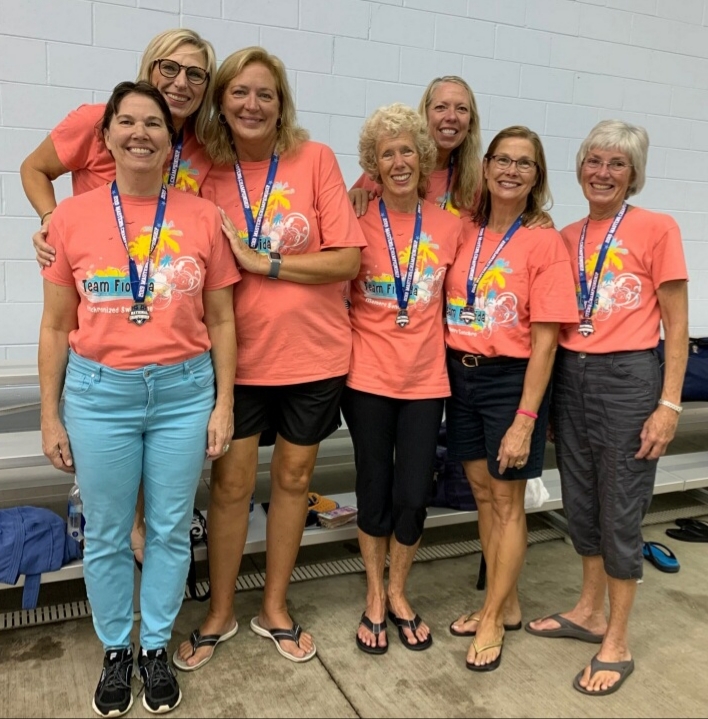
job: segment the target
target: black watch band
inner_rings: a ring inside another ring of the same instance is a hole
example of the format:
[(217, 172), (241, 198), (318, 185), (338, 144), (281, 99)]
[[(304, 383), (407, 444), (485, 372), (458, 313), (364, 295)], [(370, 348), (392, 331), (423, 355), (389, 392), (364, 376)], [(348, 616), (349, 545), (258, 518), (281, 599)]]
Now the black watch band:
[(270, 263), (269, 271), (267, 276), (272, 279), (277, 279), (279, 275), (280, 268), (282, 261), (282, 257), (280, 253), (271, 251), (268, 255)]

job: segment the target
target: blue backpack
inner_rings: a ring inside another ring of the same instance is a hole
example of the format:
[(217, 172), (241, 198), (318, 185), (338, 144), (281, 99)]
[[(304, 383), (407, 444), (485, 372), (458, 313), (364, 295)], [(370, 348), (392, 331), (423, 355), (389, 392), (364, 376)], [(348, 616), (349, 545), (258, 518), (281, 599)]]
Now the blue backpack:
[(0, 510), (0, 582), (15, 586), (21, 574), (25, 575), (22, 609), (35, 609), (37, 603), (42, 573), (55, 571), (68, 562), (82, 557), (82, 551), (78, 542), (67, 534), (65, 521), (57, 514), (47, 509), (26, 506)]

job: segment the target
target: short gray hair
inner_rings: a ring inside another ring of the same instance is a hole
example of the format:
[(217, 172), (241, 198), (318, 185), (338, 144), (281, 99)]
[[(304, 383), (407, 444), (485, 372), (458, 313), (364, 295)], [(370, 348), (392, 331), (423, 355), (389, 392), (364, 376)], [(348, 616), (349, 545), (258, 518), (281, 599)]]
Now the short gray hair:
[(359, 154), (359, 163), (366, 173), (377, 183), (381, 183), (376, 154), (376, 145), (382, 137), (396, 137), (408, 131), (413, 139), (415, 148), (419, 158), (420, 175), (418, 188), (421, 196), (425, 195), (428, 177), (434, 169), (437, 157), (437, 148), (427, 129), (426, 121), (412, 108), (400, 102), (378, 108), (366, 121), (361, 130), (358, 146)]
[(632, 177), (626, 194), (627, 198), (640, 192), (644, 186), (646, 178), (646, 168), (649, 144), (649, 137), (645, 128), (637, 126), (618, 120), (603, 120), (596, 125), (582, 143), (576, 157), (576, 175), (580, 183), (582, 163), (589, 152), (594, 149), (607, 150), (615, 149), (627, 155), (632, 165)]

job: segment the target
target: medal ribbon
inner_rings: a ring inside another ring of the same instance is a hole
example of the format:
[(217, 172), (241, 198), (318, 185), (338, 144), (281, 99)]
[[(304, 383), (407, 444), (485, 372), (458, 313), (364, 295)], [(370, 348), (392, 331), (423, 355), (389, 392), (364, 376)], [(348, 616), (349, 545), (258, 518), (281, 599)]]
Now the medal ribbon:
[(599, 281), (606, 255), (615, 234), (627, 210), (628, 206), (625, 201), (615, 217), (599, 251), (592, 277), (591, 285), (588, 291), (585, 267), (585, 241), (589, 220), (589, 216), (581, 231), (578, 250), (578, 262), (579, 278), (583, 311), (583, 317), (585, 321), (590, 320), (594, 309)]
[(422, 225), (422, 208), (420, 199), (417, 204), (414, 230), (411, 242), (411, 248), (406, 277), (405, 286), (402, 281), (394, 240), (388, 216), (383, 199), (381, 197), (379, 205), (381, 220), (393, 271), (398, 305), (401, 310), (406, 310), (411, 292), (419, 245)]
[(183, 145), (183, 127), (179, 133), (176, 141), (174, 147), (173, 157), (171, 163), (168, 180), (168, 184), (174, 188), (176, 181), (179, 168)]
[(439, 205), (441, 209), (446, 209), (448, 202), (451, 198), (450, 192), (451, 188), (453, 171), (454, 161), (452, 153), (449, 160), (445, 195), (444, 193), (443, 199)]
[(523, 215), (519, 215), (499, 243), (479, 275), (476, 279), (474, 278), (482, 246), (487, 223), (483, 223), (480, 227), (469, 270), (467, 282), (467, 306), (474, 307), (478, 287), (482, 279), (486, 273), (492, 266), (504, 248), (521, 225)]
[(143, 303), (146, 295), (151, 260), (150, 259), (159, 239), (160, 232), (163, 224), (167, 199), (167, 186), (163, 183), (160, 191), (151, 238), (149, 254), (138, 277), (137, 266), (130, 254), (124, 216), (116, 181), (114, 180), (111, 185), (111, 191), (113, 207), (121, 239), (126, 249), (128, 256), (131, 290), (135, 303)]
[(270, 163), (266, 180), (261, 198), (258, 214), (256, 218), (254, 219), (240, 163), (236, 160), (234, 167), (238, 189), (241, 199), (249, 237), (249, 245), (251, 249), (256, 249), (258, 245), (262, 225), (268, 201), (275, 179), (279, 158), (277, 154), (273, 152)]

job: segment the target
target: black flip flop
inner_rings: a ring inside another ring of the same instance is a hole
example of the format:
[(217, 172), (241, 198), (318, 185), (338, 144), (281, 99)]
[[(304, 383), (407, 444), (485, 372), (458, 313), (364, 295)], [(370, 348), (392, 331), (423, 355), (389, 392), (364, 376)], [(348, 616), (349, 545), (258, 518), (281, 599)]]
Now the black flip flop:
[(366, 653), (374, 655), (384, 655), (388, 650), (388, 640), (385, 646), (378, 646), (378, 638), (379, 634), (387, 629), (387, 624), (385, 619), (380, 623), (375, 623), (363, 612), (360, 621), (370, 632), (374, 634), (377, 640), (377, 644), (373, 646), (365, 644), (356, 634), (356, 643), (359, 649)]
[(687, 525), (680, 528), (670, 528), (665, 530), (666, 535), (672, 538), (680, 541), (708, 543), (708, 532), (695, 528), (691, 525)]
[(416, 614), (412, 620), (406, 620), (395, 615), (392, 610), (388, 610), (388, 617), (394, 624), (398, 628), (398, 632), (400, 640), (406, 648), (415, 651), (421, 651), (430, 647), (433, 642), (433, 638), (430, 632), (425, 641), (418, 640), (417, 643), (410, 643), (404, 632), (404, 628), (408, 628), (414, 635), (422, 621), (421, 617)]
[(708, 524), (700, 520), (693, 518), (680, 518), (675, 520), (678, 527), (683, 528), (687, 528), (692, 529), (698, 532), (706, 534), (708, 537)]

